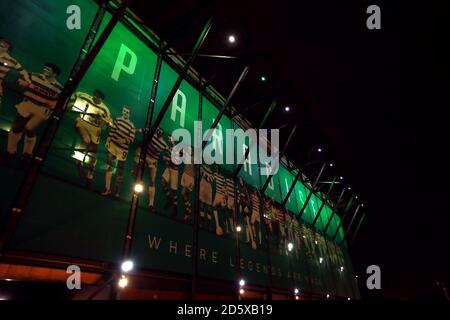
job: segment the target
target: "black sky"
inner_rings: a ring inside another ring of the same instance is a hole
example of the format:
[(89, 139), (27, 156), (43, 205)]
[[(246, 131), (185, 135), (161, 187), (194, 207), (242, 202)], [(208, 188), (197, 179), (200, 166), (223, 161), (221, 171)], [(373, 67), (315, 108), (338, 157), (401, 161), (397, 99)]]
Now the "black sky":
[[(311, 147), (323, 146), (327, 151), (327, 158), (335, 162), (338, 169), (366, 205), (366, 220), (351, 250), (355, 268), (361, 276), (369, 264), (380, 265), (382, 272), (382, 291), (364, 293), (369, 298), (441, 298), (442, 294), (435, 285), (436, 280), (443, 280), (450, 286), (450, 260), (448, 256), (450, 214), (448, 160), (448, 118), (445, 112), (449, 105), (443, 98), (450, 88), (444, 76), (448, 66), (448, 58), (443, 49), (449, 38), (444, 9), (429, 2), (393, 1), (199, 1), (145, 1), (132, 1), (135, 10), (146, 23), (180, 52), (189, 52), (207, 18), (212, 14), (216, 20), (201, 53), (240, 56), (236, 62), (200, 58), (193, 65), (206, 78), (222, 65), (225, 71), (215, 79), (213, 85), (225, 96), (230, 90), (244, 65), (249, 62), (251, 71), (234, 103), (255, 125), (261, 117), (264, 109), (274, 97), (280, 104), (266, 127), (275, 127), (298, 118), (301, 124), (287, 155), (302, 164)], [(382, 30), (366, 29), (366, 9), (371, 3), (381, 7)], [(229, 33), (236, 34), (237, 42), (232, 46), (225, 41)], [(295, 110), (287, 115), (281, 108), (290, 105)], [(245, 112), (245, 107), (261, 101), (261, 105)], [(266, 84), (257, 80), (263, 73), (269, 79)], [(288, 136), (289, 127), (282, 130), (282, 137)], [(176, 24), (183, 23), (178, 31)]]

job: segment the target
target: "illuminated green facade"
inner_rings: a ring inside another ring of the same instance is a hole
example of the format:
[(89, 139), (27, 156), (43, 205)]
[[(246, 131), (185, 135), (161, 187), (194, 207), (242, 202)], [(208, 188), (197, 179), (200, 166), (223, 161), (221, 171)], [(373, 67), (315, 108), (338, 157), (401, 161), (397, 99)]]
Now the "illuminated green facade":
[[(120, 262), (134, 180), (132, 173), (135, 151), (142, 141), (142, 134), (136, 132), (136, 139), (130, 146), (124, 170), (124, 179), (119, 200), (98, 195), (104, 187), (107, 152), (105, 145), (108, 130), (102, 130), (96, 162), (93, 190), (86, 190), (77, 174), (75, 160), (83, 158), (83, 153), (75, 150), (80, 147), (80, 138), (74, 129), (77, 113), (69, 110), (64, 116), (17, 230), (7, 250), (44, 253), (52, 255), (108, 262)], [(333, 210), (326, 204), (314, 228), (309, 227), (323, 202), (313, 194), (300, 221), (299, 243), (291, 253), (279, 245), (276, 232), (269, 235), (269, 249), (264, 240), (266, 231), (262, 221), (257, 229), (258, 239), (255, 249), (245, 241), (245, 231), (240, 236), (240, 261), (236, 261), (236, 239), (232, 236), (219, 235), (204, 229), (200, 230), (198, 276), (235, 282), (238, 273), (237, 266), (241, 266), (241, 276), (253, 285), (291, 290), (297, 286), (301, 291), (345, 297), (359, 297), (345, 242), (340, 245), (344, 235), (341, 227), (335, 241), (331, 240), (341, 219), (335, 214), (325, 236), (321, 234)], [(96, 2), (91, 0), (76, 0), (82, 14), (81, 30), (69, 30), (66, 26), (66, 8), (74, 2), (66, 0), (55, 1), (45, 0), (37, 2), (18, 0), (13, 2), (3, 2), (0, 6), (0, 28), (2, 36), (14, 44), (14, 49), (10, 54), (29, 72), (41, 72), (43, 63), (50, 62), (59, 66), (62, 72), (58, 77), (60, 84), (66, 82), (98, 8)], [(123, 106), (128, 106), (131, 112), (131, 120), (136, 128), (144, 128), (147, 115), (157, 56), (152, 45), (158, 41), (151, 33), (139, 28), (132, 18), (126, 18), (116, 26), (76, 91), (92, 94), (94, 88), (102, 91), (113, 119), (121, 115)], [(188, 274), (192, 273), (192, 225), (182, 222), (185, 211), (181, 186), (178, 190), (177, 218), (170, 218), (170, 209), (164, 208), (165, 193), (158, 183), (167, 165), (159, 158), (156, 167), (156, 183), (155, 214), (147, 210), (148, 194), (144, 192), (140, 200), (132, 252), (136, 266), (143, 269)], [(180, 127), (190, 130), (194, 137), (194, 123), (199, 117), (199, 85), (191, 80), (184, 80), (161, 124), (166, 134)], [(8, 134), (16, 113), (15, 105), (22, 100), (23, 89), (17, 83), (18, 73), (11, 69), (3, 82), (4, 94), (0, 108), (0, 147), (5, 151)], [(23, 172), (0, 166), (1, 187), (0, 226), (6, 222), (8, 210), (20, 184)], [(179, 73), (179, 62), (164, 56), (158, 87), (154, 115), (159, 112)], [(283, 202), (298, 170), (289, 171), (284, 162), (267, 188), (266, 195), (279, 203)], [(210, 89), (203, 98), (201, 119), (205, 131), (212, 124), (223, 102)], [(297, 182), (286, 204), (287, 211), (295, 217), (301, 209), (310, 191), (310, 187)], [(258, 175), (258, 165), (243, 167), (240, 173), (249, 191), (262, 186), (268, 177)], [(225, 129), (236, 129), (240, 126), (225, 115), (218, 126), (225, 138)], [(103, 30), (111, 17), (111, 12), (106, 12), (98, 34)], [(222, 165), (223, 172), (228, 176), (233, 169), (233, 165)], [(147, 170), (144, 174), (145, 192), (149, 183)], [(272, 267), (272, 283), (269, 284), (269, 260)], [(46, 125), (42, 125), (38, 130), (39, 138)], [(194, 193), (190, 192), (190, 202), (194, 204)], [(179, 181), (183, 175), (180, 166)], [(223, 150), (227, 148), (224, 138)]]

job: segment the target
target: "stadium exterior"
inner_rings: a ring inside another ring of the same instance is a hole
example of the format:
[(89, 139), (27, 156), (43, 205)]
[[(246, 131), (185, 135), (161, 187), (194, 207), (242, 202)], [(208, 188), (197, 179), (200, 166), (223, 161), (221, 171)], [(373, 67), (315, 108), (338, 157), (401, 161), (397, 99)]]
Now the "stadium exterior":
[[(343, 299), (360, 297), (340, 217), (334, 211), (334, 206), (285, 156), (281, 159), (278, 173), (269, 177), (258, 173), (262, 163), (245, 163), (239, 171), (234, 164), (189, 166), (171, 164), (167, 157), (170, 152), (170, 133), (179, 128), (188, 129), (194, 137), (194, 121), (203, 121), (203, 132), (215, 125), (218, 132), (211, 137), (211, 144), (222, 142), (214, 151), (223, 154), (226, 147), (226, 129), (249, 129), (249, 123), (238, 114), (214, 88), (203, 85), (205, 80), (181, 57), (169, 48), (128, 9), (113, 2), (101, 5), (93, 0), (76, 1), (82, 12), (81, 30), (66, 27), (67, 9), (73, 1), (17, 1), (0, 4), (0, 34), (14, 48), (8, 52), (8, 61), (14, 61), (16, 67), (6, 64), (1, 84), (2, 92), (0, 111), (0, 147), (4, 152), (16, 146), (19, 154), (0, 165), (0, 280), (56, 282), (66, 286), (68, 265), (78, 265), (81, 270), (82, 290), (73, 292), (74, 299), (189, 299), (323, 299), (327, 298)], [(55, 78), (64, 87), (53, 110), (43, 67), (46, 63), (51, 70), (55, 65), (62, 71)], [(133, 259), (135, 267), (130, 274), (128, 287), (120, 291), (116, 285), (123, 259)], [(20, 151), (33, 148), (33, 133), (37, 136), (33, 160), (27, 168), (21, 167)], [(29, 122), (21, 128), (20, 123), (35, 118), (44, 120), (31, 131)], [(101, 104), (92, 100), (96, 91), (105, 98)], [(245, 279), (245, 291), (240, 295), (239, 279)], [(233, 148), (253, 148), (252, 144), (238, 145)], [(197, 44), (207, 35), (208, 23)], [(143, 186), (143, 190), (135, 191), (136, 182)], [(36, 74), (30, 81), (24, 74)], [(46, 118), (42, 112), (55, 113)]]

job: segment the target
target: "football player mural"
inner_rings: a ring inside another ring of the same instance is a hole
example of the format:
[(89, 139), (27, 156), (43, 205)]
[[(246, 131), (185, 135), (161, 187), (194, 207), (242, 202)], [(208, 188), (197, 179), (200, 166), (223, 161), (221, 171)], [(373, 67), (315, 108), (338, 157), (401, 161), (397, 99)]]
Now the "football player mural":
[[(123, 175), (125, 163), (127, 157), (130, 144), (134, 141), (136, 129), (134, 125), (130, 120), (130, 109), (125, 105), (122, 110), (122, 116), (115, 119), (110, 128), (105, 146), (107, 151), (107, 166), (105, 174), (105, 190), (101, 193), (104, 197), (112, 194), (115, 198), (119, 198), (120, 192), (120, 187), (123, 181)], [(114, 164), (117, 161), (118, 162), (116, 179), (113, 192), (111, 190), (111, 186)]]
[(229, 235), (233, 235), (235, 231), (236, 222), (235, 199), (235, 185), (233, 179), (232, 179), (228, 177), (225, 181), (226, 185), (226, 201), (225, 218), (224, 216), (226, 230), (226, 234)]
[[(226, 183), (225, 178), (221, 172), (222, 170), (219, 165), (215, 165), (216, 169), (214, 175), (214, 179), (216, 188), (214, 200), (213, 205), (214, 218), (216, 227), (216, 234), (220, 236), (223, 235), (223, 229), (220, 223), (220, 221), (226, 224), (227, 220), (225, 216), (226, 204), (226, 194), (227, 192), (226, 187)], [(219, 220), (219, 213), (221, 218)]]
[(250, 207), (251, 209), (251, 202), (250, 195), (242, 177), (239, 177), (239, 184), (238, 188), (239, 192), (238, 196), (239, 222), (243, 222), (245, 229), (245, 242), (251, 245), (255, 250), (256, 246), (256, 242), (254, 241), (252, 229), (250, 224), (251, 212)]
[(32, 73), (28, 76), (20, 75), (19, 84), (25, 88), (23, 95), (23, 100), (16, 106), (17, 112), (11, 129), (8, 135), (6, 161), (10, 160), (17, 154), (17, 146), (23, 135), (25, 135), (22, 155), (21, 166), (26, 167), (31, 160), (32, 153), (37, 140), (36, 132), (37, 128), (49, 118), (52, 113), (61, 92), (63, 88), (56, 78), (60, 73), (59, 67), (51, 63), (46, 63), (43, 68), (42, 73)]
[(17, 60), (13, 58), (10, 54), (13, 49), (12, 43), (8, 40), (4, 38), (0, 38), (0, 105), (1, 105), (3, 94), (3, 81), (9, 71), (13, 69), (19, 72), (26, 82), (30, 83), (29, 74), (21, 65)]
[(200, 184), (199, 199), (199, 205), (200, 203), (199, 212), (200, 214), (199, 219), (200, 223), (200, 227), (207, 230), (212, 230), (211, 220), (212, 216), (211, 214), (213, 202), (213, 190), (214, 174), (210, 165), (203, 163), (200, 170), (201, 178)]
[(272, 201), (274, 200), (264, 196), (264, 223), (266, 224), (269, 235), (273, 235), (272, 216)]
[[(148, 169), (149, 175), (149, 185), (148, 189), (149, 199), (148, 208), (150, 212), (154, 212), (155, 200), (155, 183), (158, 160), (162, 152), (167, 152), (169, 146), (164, 137), (164, 132), (161, 128), (157, 128), (156, 132), (152, 138), (152, 141), (148, 145), (145, 159), (145, 163)], [(135, 175), (137, 172), (137, 167), (140, 158), (141, 148), (137, 147), (134, 159), (134, 167), (133, 171)]]
[(182, 193), (185, 210), (184, 222), (188, 223), (191, 221), (192, 211), (192, 207), (190, 199), (190, 196), (192, 192), (194, 187), (195, 175), (195, 169), (193, 156), (192, 151), (192, 147), (188, 147), (188, 153), (187, 158), (190, 158), (190, 163), (184, 163), (183, 173), (181, 179)]
[[(76, 160), (77, 171), (80, 178), (85, 181), (85, 188), (91, 189), (94, 176), (94, 172), (97, 160), (96, 155), (98, 151), (102, 129), (107, 126), (113, 126), (110, 112), (108, 107), (104, 102), (105, 96), (102, 91), (94, 88), (92, 95), (82, 92), (78, 92), (73, 94), (69, 102), (69, 108), (75, 112), (79, 112), (79, 116), (75, 119), (75, 129), (81, 140), (80, 150), (84, 155), (83, 160)], [(84, 170), (83, 163), (87, 157), (88, 169), (86, 174)]]
[[(253, 191), (251, 195), (251, 215), (250, 222), (252, 235), (255, 242), (260, 245), (262, 244), (260, 224), (260, 201), (259, 192), (257, 188), (253, 188)], [(253, 243), (251, 247), (254, 247)]]
[(161, 184), (163, 190), (166, 197), (165, 209), (171, 207), (171, 217), (174, 218), (177, 216), (178, 206), (178, 183), (179, 169), (179, 165), (172, 161), (171, 157), (171, 153), (175, 146), (175, 141), (171, 135), (169, 138), (169, 148), (164, 151), (163, 160), (165, 161), (166, 167), (162, 175)]
[(294, 214), (291, 219), (294, 236), (294, 247), (298, 257), (300, 253), (303, 249), (301, 245), (302, 244), (301, 237), (301, 226), (296, 216)]

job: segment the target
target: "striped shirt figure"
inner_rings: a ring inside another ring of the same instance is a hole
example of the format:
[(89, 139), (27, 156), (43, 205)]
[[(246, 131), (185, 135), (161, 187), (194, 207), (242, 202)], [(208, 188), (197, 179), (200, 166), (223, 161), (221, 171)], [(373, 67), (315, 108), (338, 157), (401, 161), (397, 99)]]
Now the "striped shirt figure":
[(192, 162), (193, 160), (192, 159), (190, 164), (186, 163), (184, 165), (184, 173), (189, 176), (192, 177), (196, 176), (195, 175), (195, 168), (193, 162)]
[(234, 213), (235, 208), (234, 204), (235, 198), (235, 184), (233, 180), (233, 179), (229, 178), (231, 179), (226, 179), (226, 185), (227, 203), (227, 208), (233, 210)]
[(161, 135), (155, 134), (152, 138), (152, 139), (151, 143), (147, 146), (147, 157), (149, 157), (154, 160), (158, 159), (161, 152), (169, 150), (169, 146), (167, 142), (165, 140), (162, 134)]
[(178, 168), (181, 163), (178, 164), (173, 161), (172, 160), (171, 156), (173, 151), (181, 157), (182, 153), (182, 149), (179, 149), (179, 145), (178, 147), (175, 142), (171, 140), (173, 138), (170, 138), (170, 139), (167, 152), (167, 166), (170, 168), (174, 170), (178, 170)]
[(226, 188), (225, 183), (225, 179), (220, 173), (216, 172), (214, 175), (216, 183), (216, 194), (220, 194), (221, 196), (225, 197), (227, 191)]
[(214, 172), (214, 177), (216, 188), (215, 196), (214, 200), (213, 205), (215, 208), (222, 207), (222, 208), (226, 207), (226, 190), (225, 179), (223, 175), (219, 172), (220, 168), (216, 164), (216, 172)]
[[(78, 92), (73, 95), (69, 103), (72, 107), (72, 111), (76, 111), (81, 113), (78, 119), (79, 122), (79, 119), (88, 124), (94, 127), (100, 128), (103, 122), (110, 122), (110, 117), (111, 117), (109, 109), (103, 102), (102, 99), (97, 101), (93, 97), (86, 93)], [(95, 90), (94, 93), (95, 96)]]
[(251, 196), (252, 210), (253, 214), (256, 214), (257, 216), (257, 221), (259, 221), (260, 207), (260, 200), (258, 194), (255, 192), (253, 192)]
[(55, 79), (49, 80), (42, 74), (32, 73), (29, 77), (30, 81), (28, 83), (26, 77), (21, 77), (19, 82), (27, 87), (26, 91), (24, 93), (24, 101), (29, 101), (35, 105), (50, 109), (50, 110), (54, 109), (56, 103), (63, 88), (61, 84)]
[(23, 95), (23, 101), (16, 105), (17, 113), (12, 129), (8, 135), (8, 139), (7, 150), (8, 154), (13, 155), (17, 153), (17, 146), (23, 133), (25, 133), (24, 147), (23, 151), (24, 159), (23, 164), (25, 168), (30, 161), (37, 138), (36, 135), (36, 129), (49, 118), (63, 88), (56, 78), (60, 73), (60, 69), (55, 65), (50, 63), (46, 63), (43, 68), (42, 74), (38, 73), (34, 73), (29, 76), (22, 76), (19, 80), (19, 84), (25, 88)]
[(107, 151), (112, 154), (116, 158), (120, 161), (125, 161), (127, 157), (128, 153), (129, 145), (133, 142), (135, 138), (135, 134), (136, 130), (134, 124), (129, 120), (130, 112), (128, 108), (124, 107), (122, 111), (122, 116), (115, 119), (111, 125), (106, 144)]
[(295, 246), (298, 252), (300, 251), (301, 239), (301, 229), (300, 224), (296, 217), (295, 218), (295, 214), (292, 218), (292, 224), (295, 242)]
[(200, 172), (201, 176), (200, 187), (199, 199), (201, 203), (211, 206), (213, 205), (212, 190), (212, 183), (214, 180), (214, 174), (212, 170), (211, 166), (208, 165), (204, 163), (201, 166)]
[(135, 129), (134, 124), (129, 121), (130, 120), (120, 117), (113, 121), (113, 124), (109, 133), (109, 137), (112, 142), (121, 148), (128, 149), (129, 144), (135, 139)]
[(20, 73), (23, 78), (24, 78), (26, 82), (30, 82), (29, 75), (23, 68), (18, 61), (9, 55), (9, 51), (11, 50), (11, 44), (5, 39), (0, 39), (0, 99), (3, 95), (3, 88), (2, 84), (8, 72), (13, 69)]
[(201, 174), (202, 178), (206, 180), (206, 182), (212, 183), (214, 180), (214, 174), (210, 166), (205, 164), (202, 164), (201, 167)]

